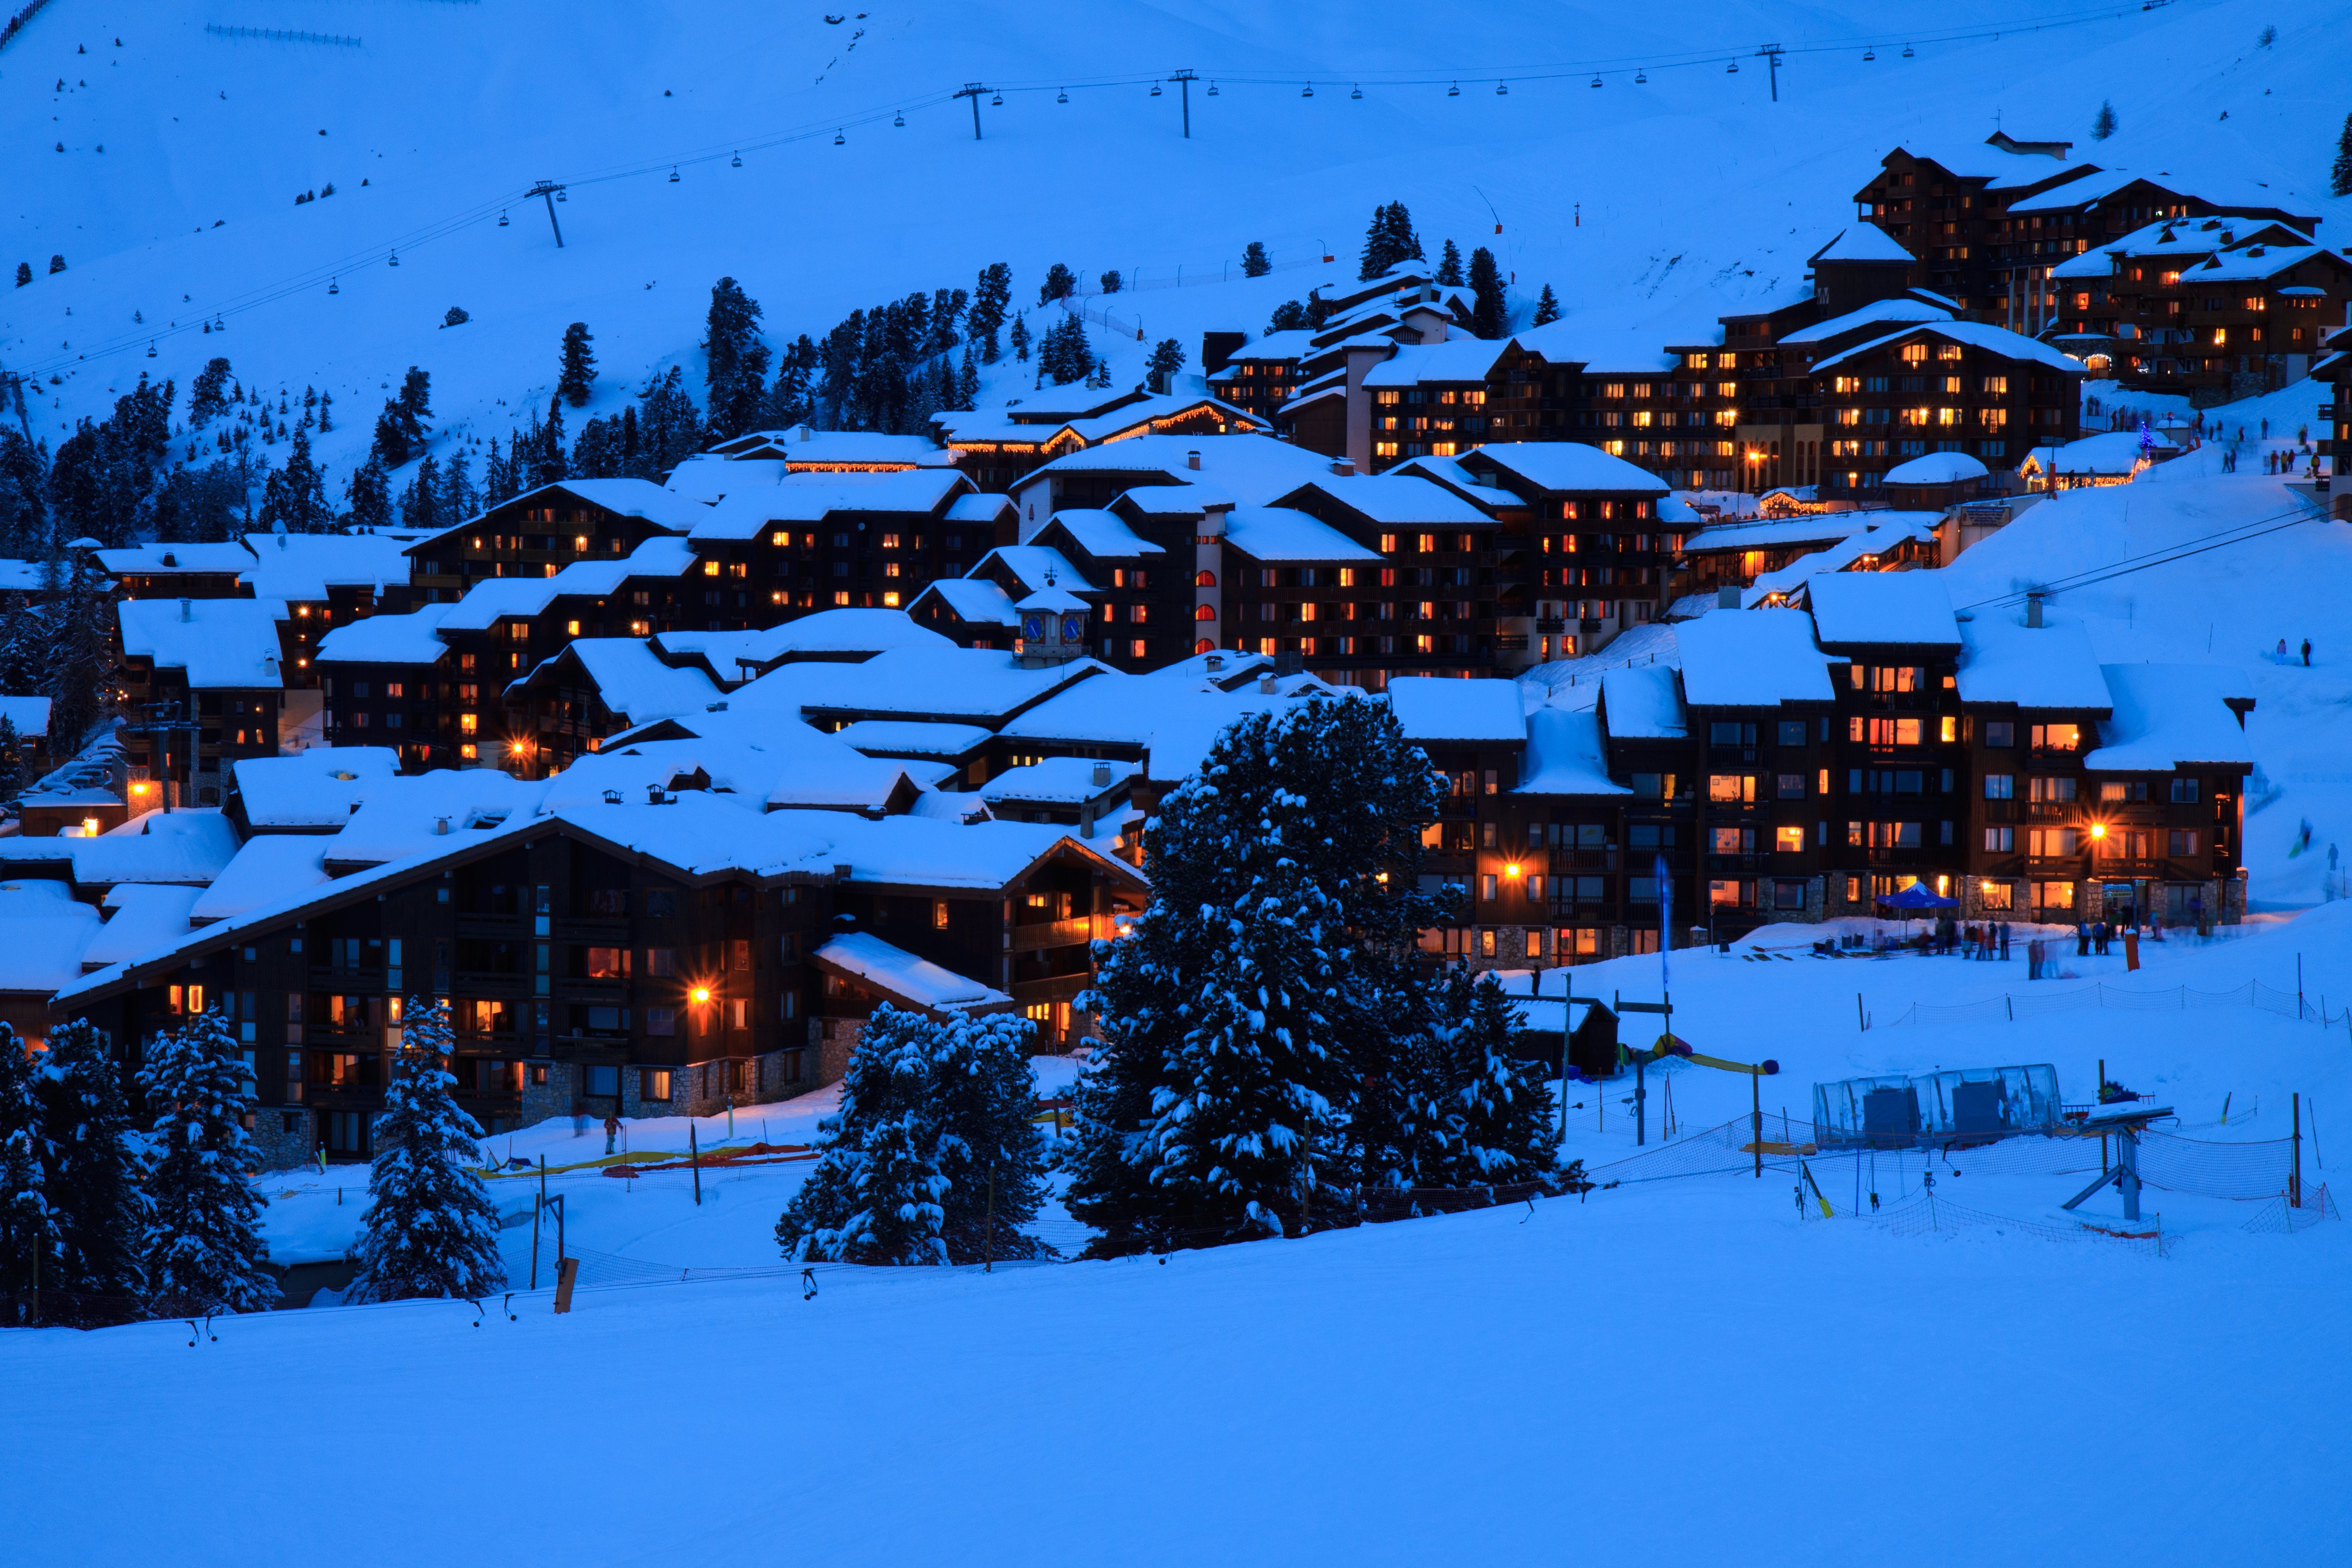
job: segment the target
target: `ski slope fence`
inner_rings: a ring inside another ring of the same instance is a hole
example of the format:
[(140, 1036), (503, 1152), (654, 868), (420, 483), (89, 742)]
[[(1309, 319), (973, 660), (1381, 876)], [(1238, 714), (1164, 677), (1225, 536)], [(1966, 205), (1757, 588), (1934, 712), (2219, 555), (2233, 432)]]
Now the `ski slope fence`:
[(2324, 996), (2315, 1004), (2302, 993), (2273, 988), (2255, 979), (2223, 991), (2205, 991), (2184, 986), (2145, 991), (2100, 982), (2063, 991), (2009, 993), (1965, 1004), (1915, 1003), (1883, 1024), (1874, 1019), (1873, 1029), (1907, 1025), (1984, 1024), (2093, 1009), (2178, 1012), (2203, 1009), (2247, 1007), (2327, 1027), (2344, 1026), (2352, 1033), (2352, 1004), (2343, 1010), (2330, 1010)]
[(29, 0), (29, 2), (0, 23), (0, 47), (4, 47), (47, 5), (47, 0)]
[(315, 44), (355, 48), (363, 47), (363, 39), (354, 37), (293, 30), (206, 23), (205, 30), (208, 35), (228, 38)]

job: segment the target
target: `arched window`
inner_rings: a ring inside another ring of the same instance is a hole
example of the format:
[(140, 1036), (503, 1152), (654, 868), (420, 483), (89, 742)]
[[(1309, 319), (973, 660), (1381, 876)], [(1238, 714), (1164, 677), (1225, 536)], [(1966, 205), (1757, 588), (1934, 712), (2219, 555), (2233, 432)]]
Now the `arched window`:
[(1214, 608), (1205, 603), (1196, 608), (1195, 616), (1196, 622), (1214, 622), (1217, 618), (1217, 613)]
[(1195, 654), (1202, 654), (1214, 652), (1216, 647), (1214, 640), (1206, 638), (1196, 640), (1194, 649)]
[(1202, 570), (1197, 573), (1195, 580), (1195, 587), (1213, 588), (1218, 584), (1213, 570)]

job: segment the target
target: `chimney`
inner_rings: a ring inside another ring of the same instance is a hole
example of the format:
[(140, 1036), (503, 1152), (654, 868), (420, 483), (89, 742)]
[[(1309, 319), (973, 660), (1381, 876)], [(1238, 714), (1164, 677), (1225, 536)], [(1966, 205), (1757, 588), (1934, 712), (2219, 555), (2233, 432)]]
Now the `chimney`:
[(1195, 449), (1188, 451), (1186, 455), (1186, 465), (1188, 469), (1197, 471), (1202, 467), (1200, 450)]
[(436, 819), (433, 832), (437, 836), (446, 836), (450, 831), (450, 819), (445, 815)]
[(1091, 768), (1090, 784), (1096, 788), (1107, 788), (1111, 782), (1111, 770), (1109, 763), (1106, 761), (1096, 761)]
[(2041, 628), (2043, 624), (2043, 604), (2048, 593), (2045, 590), (2031, 590), (2027, 594), (2025, 624), (2029, 628)]
[(1258, 690), (1261, 695), (1275, 695), (1277, 690), (1277, 684), (1276, 675), (1270, 672), (1260, 676)]
[(1205, 656), (1204, 668), (1207, 673), (1214, 674), (1222, 671), (1223, 661), (1221, 653), (1212, 653)]
[(189, 622), (193, 621), (192, 606), (193, 602), (192, 599), (184, 597), (179, 601), (180, 608), (180, 621), (184, 622)]
[(166, 550), (162, 553), (161, 564), (168, 568), (173, 568), (177, 566), (175, 553), (170, 550)]
[(1344, 457), (1334, 458), (1330, 465), (1331, 471), (1335, 476), (1348, 476), (1355, 474), (1355, 466), (1351, 459)]

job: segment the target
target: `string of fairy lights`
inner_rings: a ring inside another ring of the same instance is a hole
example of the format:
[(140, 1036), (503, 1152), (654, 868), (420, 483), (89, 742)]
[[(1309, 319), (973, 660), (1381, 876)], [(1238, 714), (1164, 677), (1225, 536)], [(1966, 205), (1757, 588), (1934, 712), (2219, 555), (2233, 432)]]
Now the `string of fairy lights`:
[(2189, 0), (2142, 0), (1907, 33), (1701, 48), (1664, 54), (1460, 68), (1294, 74), (1192, 69), (1121, 73), (1090, 78), (970, 82), (814, 121), (510, 189), (383, 241), (212, 302), (201, 314), (26, 361), (20, 374), (32, 381), (93, 361), (142, 352), (152, 358), (163, 339), (227, 330), (228, 320), (312, 291), (340, 292), (340, 279), (375, 266), (399, 266), (400, 255), (486, 225), (510, 225), (509, 210), (543, 196), (551, 217), (571, 192), (634, 179), (684, 180), (684, 171), (719, 165), (741, 168), (746, 156), (813, 142), (846, 146), (853, 131), (906, 129), (909, 118), (947, 111), (971, 117), (975, 137), (984, 140), (986, 119), (1016, 99), (1067, 105), (1075, 95), (1135, 94), (1145, 101), (1181, 98), (1183, 132), (1228, 94), (1286, 94), (1301, 101), (1433, 95), (1451, 100), (1478, 95), (1508, 98), (1512, 88), (1583, 81), (1592, 89), (1646, 87), (1654, 77), (1709, 70), (1736, 76), (1744, 68), (1770, 72), (1777, 97), (1779, 71), (1790, 57), (1850, 57), (1858, 68), (1897, 68), (1924, 52), (2130, 19), (2145, 13), (2179, 8)]

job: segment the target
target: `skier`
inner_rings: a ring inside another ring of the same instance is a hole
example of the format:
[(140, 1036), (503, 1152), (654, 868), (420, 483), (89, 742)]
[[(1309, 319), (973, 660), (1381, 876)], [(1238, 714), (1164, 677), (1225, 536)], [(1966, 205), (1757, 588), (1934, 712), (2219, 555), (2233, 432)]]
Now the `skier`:
[(2309, 668), (2311, 664), (2312, 643), (2309, 638), (2305, 637), (2301, 643), (2301, 654), (2304, 667)]
[(609, 1113), (604, 1120), (604, 1126), (606, 1141), (606, 1148), (605, 1152), (608, 1156), (615, 1152), (615, 1141), (620, 1131), (620, 1123), (616, 1114)]

